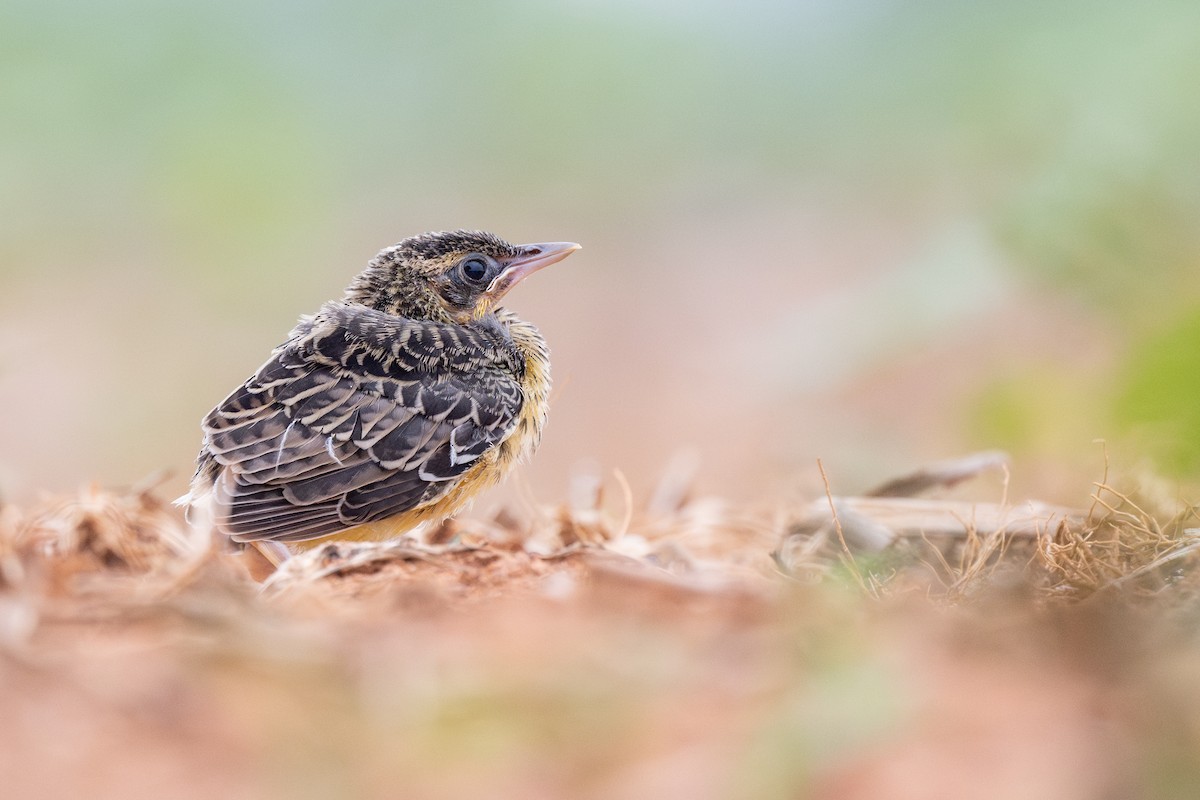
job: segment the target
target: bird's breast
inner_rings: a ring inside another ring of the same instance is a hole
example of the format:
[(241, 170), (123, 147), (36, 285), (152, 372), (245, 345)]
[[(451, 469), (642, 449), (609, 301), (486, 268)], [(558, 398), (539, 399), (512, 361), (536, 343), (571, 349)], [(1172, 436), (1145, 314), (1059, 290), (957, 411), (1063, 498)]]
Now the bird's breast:
[(539, 443), (548, 412), (548, 402), (551, 384), (549, 353), (547, 344), (536, 327), (512, 315), (507, 320), (510, 336), (524, 362), (524, 370), (520, 382), (524, 400), (513, 433), (502, 442), (499, 449), (499, 466), (502, 472), (531, 455)]

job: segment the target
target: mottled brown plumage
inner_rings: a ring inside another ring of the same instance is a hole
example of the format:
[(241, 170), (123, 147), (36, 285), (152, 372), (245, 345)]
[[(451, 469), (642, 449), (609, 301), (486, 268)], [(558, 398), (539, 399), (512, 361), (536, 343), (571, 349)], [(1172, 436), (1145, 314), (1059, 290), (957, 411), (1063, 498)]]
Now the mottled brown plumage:
[(487, 232), (454, 231), (415, 236), (381, 252), (349, 285), (342, 300), (325, 304), (314, 316), (305, 317), (252, 377), (220, 403), (203, 421), (204, 439), (190, 493), (181, 500), (206, 512), (212, 526), (237, 541), (291, 543), (331, 536), (376, 539), (400, 534), (423, 521), (449, 517), (536, 447), (546, 415), (549, 384), (548, 351), (536, 328), (496, 305), (508, 290), (531, 272), (561, 260), (579, 247), (572, 243), (512, 245)]

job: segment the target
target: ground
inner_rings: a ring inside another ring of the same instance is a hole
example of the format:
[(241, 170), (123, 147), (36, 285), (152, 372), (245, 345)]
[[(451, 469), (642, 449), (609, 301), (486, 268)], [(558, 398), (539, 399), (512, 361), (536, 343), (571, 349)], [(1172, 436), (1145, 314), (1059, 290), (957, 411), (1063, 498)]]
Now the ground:
[[(892, 541), (862, 543), (884, 499), (818, 498), (809, 509), (740, 509), (666, 490), (644, 511), (626, 495), (615, 510), (564, 507), (447, 524), (418, 541), (314, 547), (275, 572), (196, 533), (151, 489), (86, 491), (0, 512), (0, 770), (7, 797), (450, 798), (1170, 798), (1200, 796), (1200, 659), (1189, 509), (1175, 516), (1102, 486), (1080, 511), (1040, 509), (1047, 525), (963, 520), (938, 541), (899, 526)], [(897, 498), (889, 513), (911, 516), (912, 506)], [(924, 531), (937, 530), (926, 504)]]

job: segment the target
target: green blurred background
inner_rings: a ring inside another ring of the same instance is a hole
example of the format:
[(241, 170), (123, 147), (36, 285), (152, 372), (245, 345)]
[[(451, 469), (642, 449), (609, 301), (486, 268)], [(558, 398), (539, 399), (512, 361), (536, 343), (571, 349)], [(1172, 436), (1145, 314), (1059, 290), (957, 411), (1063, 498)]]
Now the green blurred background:
[(1200, 472), (1200, 10), (1195, 0), (1145, 2), (679, 2), (332, 3), (7, 0), (0, 8), (0, 398), (0, 491), (10, 497), (92, 481), (129, 483), (166, 466), (182, 489), (198, 442), (198, 419), (257, 366), (301, 314), (333, 296), (378, 249), (416, 231), (484, 227), (515, 241), (574, 239), (586, 250), (514, 292), (509, 303), (550, 338), (558, 387), (543, 449), (521, 480), (536, 498), (559, 500), (577, 463), (622, 468), (641, 495), (680, 450), (698, 455), (700, 488), (738, 499), (815, 486), (817, 456), (847, 491), (919, 462), (983, 446), (1013, 451), (1018, 486), (1048, 499), (1076, 500), (1102, 468), (1101, 437), (1116, 458), (1186, 480)]

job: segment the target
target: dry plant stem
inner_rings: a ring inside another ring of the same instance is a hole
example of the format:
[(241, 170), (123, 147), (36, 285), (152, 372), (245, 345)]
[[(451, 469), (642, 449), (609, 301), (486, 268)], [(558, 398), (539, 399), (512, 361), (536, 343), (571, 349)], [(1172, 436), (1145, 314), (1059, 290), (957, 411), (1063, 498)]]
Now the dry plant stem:
[(920, 561), (931, 569), (936, 576), (943, 574), (951, 578), (950, 582), (941, 581), (946, 594), (952, 599), (957, 599), (962, 597), (968, 584), (983, 575), (991, 562), (992, 567), (998, 566), (999, 561), (992, 562), (992, 556), (999, 550), (1002, 556), (1012, 538), (1002, 530), (993, 531), (988, 536), (981, 536), (975, 526), (964, 523), (964, 541), (959, 556), (957, 566), (952, 566), (942, 553), (941, 549), (922, 532), (921, 538), (933, 553), (944, 572), (940, 574), (936, 566), (923, 559)]
[(859, 586), (864, 592), (873, 593), (868, 587), (845, 540), (844, 533), (831, 490), (831, 486), (821, 460), (817, 458), (817, 465), (824, 484), (825, 493), (836, 531), (843, 553), (843, 558)]
[[(1102, 506), (1113, 516), (1118, 516), (1127, 519), (1131, 524), (1149, 531), (1148, 525), (1154, 526), (1153, 533), (1160, 533), (1155, 519), (1127, 495), (1118, 491), (1104, 482), (1093, 484), (1095, 490), (1092, 495), (1094, 508), (1097, 503)], [(1134, 510), (1135, 514), (1116, 507), (1103, 499), (1101, 495), (1104, 491), (1109, 493)]]
[[(1057, 580), (1050, 588), (1051, 593), (1066, 593), (1087, 598), (1125, 586), (1195, 552), (1200, 546), (1194, 529), (1181, 530), (1185, 516), (1177, 514), (1169, 524), (1160, 523), (1142, 504), (1102, 481), (1095, 485), (1091, 514), (1077, 525), (1061, 524), (1052, 536), (1045, 537), (1037, 552), (1042, 563)], [(1117, 499), (1113, 502), (1106, 495)], [(1102, 516), (1097, 509), (1104, 509)]]
[(621, 524), (612, 540), (619, 540), (628, 533), (634, 515), (634, 501), (632, 489), (624, 473), (619, 469), (614, 468), (613, 474), (621, 490), (624, 503), (624, 511)]
[(896, 479), (891, 480), (864, 494), (869, 497), (911, 497), (935, 488), (951, 487), (975, 477), (989, 469), (1000, 468), (1007, 470), (1008, 454), (998, 451), (985, 451), (964, 457), (936, 463)]
[[(939, 548), (922, 532), (921, 537), (922, 541), (926, 544), (929, 550), (933, 553), (945, 575), (951, 575), (955, 572)], [(937, 567), (922, 558), (921, 563), (929, 567), (935, 575), (939, 575)]]
[[(1093, 441), (1102, 445), (1102, 451), (1104, 464), (1101, 481), (1092, 485), (1097, 488), (1107, 486), (1108, 482), (1110, 464), (1106, 441), (1102, 439), (1098, 439)], [(1094, 518), (1096, 506), (1099, 501), (1097, 493), (1092, 494), (1093, 501), (1088, 514), (1089, 518)]]
[[(984, 535), (1001, 530), (1009, 536), (1034, 538), (1048, 525), (1056, 524), (1059, 519), (1082, 525), (1086, 517), (1080, 510), (1030, 501), (1016, 506), (993, 503), (907, 498), (835, 497), (834, 501), (839, 511), (866, 518), (893, 531), (898, 538), (925, 535), (947, 536), (962, 536), (968, 524)], [(796, 524), (803, 526), (817, 525), (829, 520), (828, 501), (812, 501)]]

